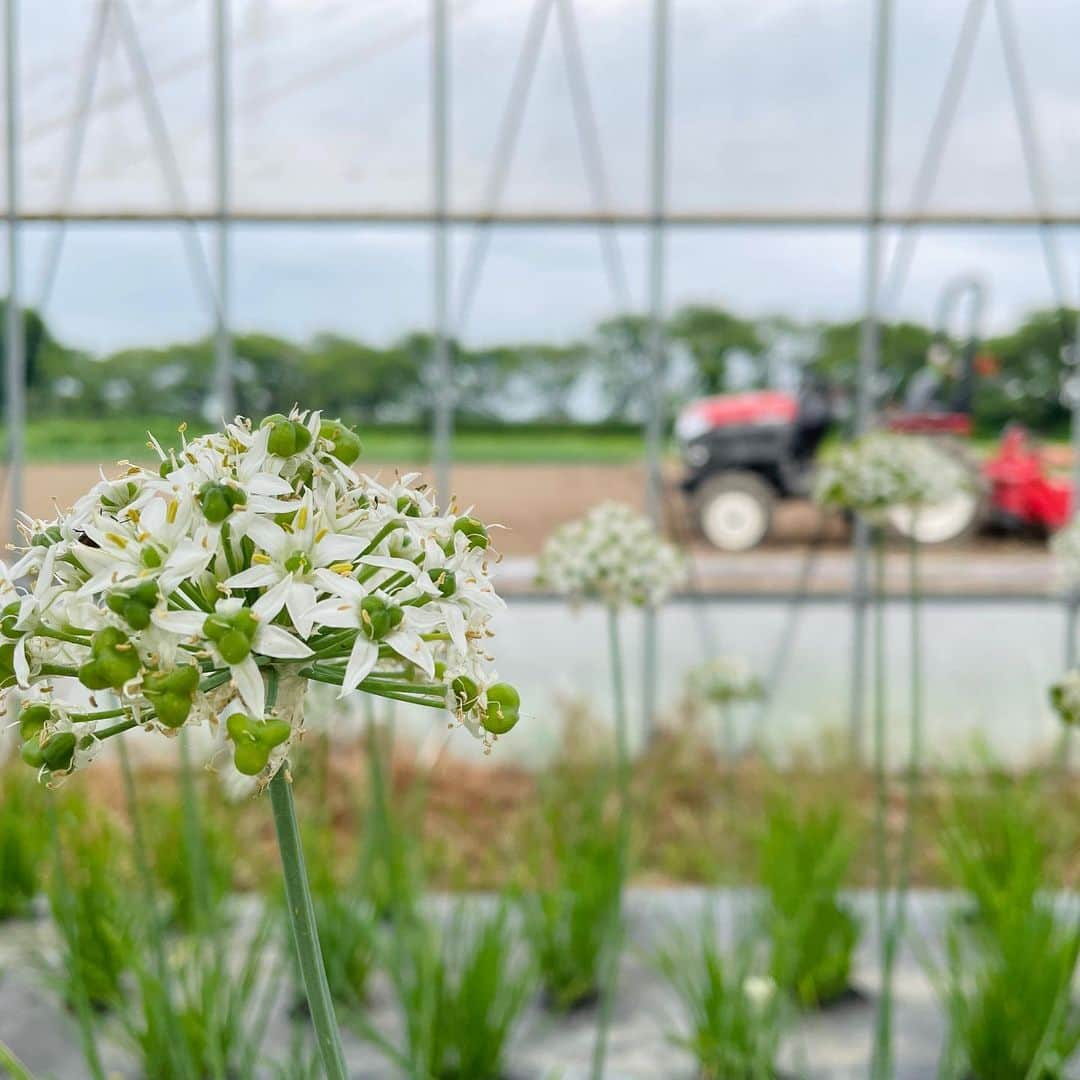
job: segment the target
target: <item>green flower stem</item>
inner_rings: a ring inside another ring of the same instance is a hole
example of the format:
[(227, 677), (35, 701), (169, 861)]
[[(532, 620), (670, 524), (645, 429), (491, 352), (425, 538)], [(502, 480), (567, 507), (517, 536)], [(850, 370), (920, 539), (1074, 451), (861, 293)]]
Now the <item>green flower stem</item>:
[(891, 1075), (891, 1033), (892, 991), (888, 915), (888, 899), (889, 877), (887, 841), (888, 782), (886, 752), (885, 640), (885, 538), (883, 527), (875, 526), (874, 531), (873, 708), (875, 804), (874, 824), (876, 864), (876, 905), (882, 984), (877, 1009), (871, 1071), (872, 1080), (884, 1080)]
[(72, 666), (49, 664), (42, 664), (38, 670), (39, 674), (48, 676), (67, 677), (78, 677), (78, 668)]
[(304, 862), (290, 780), (283, 765), (270, 781), (269, 789), (284, 877), (286, 896), (295, 945), (305, 988), (308, 1005), (327, 1080), (347, 1080), (348, 1076), (336, 1018), (324, 968), (309, 885)]
[(34, 1080), (33, 1074), (6, 1044), (0, 1039), (0, 1064), (14, 1080)]
[(615, 726), (616, 778), (619, 800), (618, 839), (617, 856), (618, 862), (619, 898), (606, 931), (603, 969), (600, 979), (600, 1004), (591, 1073), (593, 1080), (602, 1080), (609, 1031), (617, 988), (622, 934), (622, 896), (627, 876), (630, 822), (632, 809), (631, 771), (621, 644), (617, 610), (609, 606), (607, 615)]
[[(156, 899), (154, 879), (137, 799), (134, 776), (125, 741), (121, 740), (118, 746), (126, 807), (131, 828), (133, 855), (143, 894), (143, 903), (134, 910), (146, 921), (145, 932), (151, 948), (158, 977), (168, 999), (172, 1001), (172, 977), (165, 951), (165, 929)], [(184, 1063), (177, 1060), (182, 1042), (182, 1033), (178, 1030), (177, 1011), (171, 1007), (166, 1007), (162, 1021), (169, 1030), (169, 1056), (176, 1076), (184, 1076)]]
[(117, 708), (85, 713), (72, 713), (68, 714), (68, 718), (75, 723), (81, 723), (113, 718), (122, 716), (126, 717), (130, 715), (130, 709), (126, 707)]
[[(91, 1014), (91, 1007), (80, 965), (74, 962), (72, 976), (73, 1005), (78, 1024), (83, 1053), (89, 1070), (94, 1080), (105, 1080), (105, 1074), (101, 1061), (94, 1024)], [(50, 796), (46, 801), (46, 810), (53, 860), (54, 889), (65, 910), (64, 922), (69, 923), (73, 917), (70, 910), (73, 899), (73, 895), (66, 871), (56, 800)]]
[[(94, 733), (94, 738), (99, 741), (109, 738), (127, 731), (137, 726), (138, 722), (133, 718), (129, 718), (102, 730)], [(146, 719), (152, 719), (151, 715), (147, 715)]]
[(81, 637), (73, 633), (49, 628), (44, 626), (40, 626), (32, 631), (32, 636), (44, 637), (53, 639), (82, 646), (89, 646), (90, 642), (88, 638)]
[[(399, 520), (394, 520), (383, 526), (364, 550), (360, 554), (359, 559), (372, 554), (381, 542), (394, 531), (403, 527), (403, 522)], [(369, 568), (376, 570), (383, 568)]]

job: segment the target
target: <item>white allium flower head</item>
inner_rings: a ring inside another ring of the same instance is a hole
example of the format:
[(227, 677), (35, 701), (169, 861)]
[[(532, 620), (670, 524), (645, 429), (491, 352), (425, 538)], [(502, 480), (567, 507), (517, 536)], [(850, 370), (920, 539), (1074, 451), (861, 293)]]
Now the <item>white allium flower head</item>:
[(685, 562), (674, 545), (664, 540), (647, 518), (626, 505), (614, 502), (603, 502), (593, 507), (581, 518), (561, 526), (552, 533), (542, 551), (539, 564), (539, 582), (573, 601), (596, 599), (611, 607), (659, 605), (686, 580)]
[(879, 431), (870, 433), (825, 454), (816, 479), (814, 497), (821, 504), (873, 515), (897, 507), (935, 506), (972, 486), (972, 476), (965, 466), (926, 437)]
[(358, 691), (442, 709), (488, 743), (517, 722), (519, 702), (514, 688), (498, 681), (489, 653), (490, 617), (504, 606), (489, 578), (490, 544), (486, 527), (471, 515), (441, 510), (415, 475), (384, 485), (352, 470), (361, 448), (356, 435), (341, 423), (296, 410), (266, 418), (258, 427), (241, 417), (220, 432), (189, 440), (167, 452), (151, 437), (160, 468), (129, 466), (119, 479), (103, 478), (67, 512), (50, 521), (23, 521), (27, 544), (12, 567), (0, 566), (0, 692), (16, 689), (24, 699), (18, 721), (23, 757), (53, 783), (89, 762), (107, 739), (137, 726), (172, 737), (185, 725), (209, 724), (228, 768), (265, 786), (302, 732), (306, 689), (312, 680), (339, 688), (339, 696)]
[(688, 681), (691, 692), (695, 697), (716, 704), (723, 704), (761, 699), (764, 691), (761, 682), (744, 658), (731, 656), (720, 656), (691, 671)]

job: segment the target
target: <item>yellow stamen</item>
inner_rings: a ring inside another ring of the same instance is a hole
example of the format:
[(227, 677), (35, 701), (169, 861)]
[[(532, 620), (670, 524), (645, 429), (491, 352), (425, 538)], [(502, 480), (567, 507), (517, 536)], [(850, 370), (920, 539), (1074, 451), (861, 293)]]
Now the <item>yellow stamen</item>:
[(308, 510), (307, 506), (301, 506), (297, 513), (296, 520), (296, 524), (298, 528), (302, 529), (306, 527), (308, 519)]
[(329, 532), (329, 529), (324, 527), (315, 535), (314, 540), (317, 543), (327, 536)]
[(178, 514), (179, 502), (176, 498), (170, 500), (167, 506), (166, 519), (169, 524), (175, 523)]
[(258, 552), (253, 555), (251, 560), (253, 564), (267, 565), (271, 564), (272, 561), (270, 557), (264, 553)]
[(125, 549), (128, 543), (127, 539), (113, 532), (109, 532), (105, 534), (107, 540)]
[(349, 576), (353, 571), (353, 567), (351, 563), (339, 562), (331, 565), (328, 569), (333, 573), (345, 576)]

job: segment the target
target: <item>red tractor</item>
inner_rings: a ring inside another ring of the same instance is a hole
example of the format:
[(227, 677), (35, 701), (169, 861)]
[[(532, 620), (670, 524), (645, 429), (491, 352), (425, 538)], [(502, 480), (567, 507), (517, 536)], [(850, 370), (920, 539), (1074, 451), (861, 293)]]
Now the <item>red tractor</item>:
[[(689, 404), (678, 417), (676, 431), (686, 469), (682, 487), (692, 499), (702, 532), (715, 547), (732, 552), (752, 549), (767, 537), (777, 500), (807, 497), (811, 491), (816, 453), (835, 420), (833, 400), (826, 385), (810, 380), (798, 395), (769, 390), (707, 397)], [(1054, 531), (1069, 521), (1072, 500), (1070, 484), (1049, 476), (1041, 451), (1023, 428), (1009, 427), (993, 456), (979, 464), (962, 441), (971, 434), (971, 404), (977, 359), (973, 339), (965, 350), (957, 377), (947, 378), (941, 350), (910, 381), (903, 406), (882, 412), (882, 425), (890, 430), (938, 438), (978, 474), (978, 482), (946, 503), (921, 510), (917, 516), (897, 510), (889, 522), (902, 535), (914, 534), (924, 543), (946, 543), (968, 535), (984, 524)]]

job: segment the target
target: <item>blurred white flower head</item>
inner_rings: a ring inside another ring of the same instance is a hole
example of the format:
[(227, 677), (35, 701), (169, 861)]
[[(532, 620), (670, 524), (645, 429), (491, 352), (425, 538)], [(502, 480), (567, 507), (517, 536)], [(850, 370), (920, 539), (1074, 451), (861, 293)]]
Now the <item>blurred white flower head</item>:
[(628, 506), (610, 501), (597, 504), (581, 518), (557, 528), (547, 540), (540, 556), (538, 582), (573, 601), (598, 600), (612, 608), (659, 605), (685, 581), (686, 571), (682, 556), (672, 544), (663, 539), (649, 520)]
[(814, 496), (820, 504), (872, 515), (898, 507), (918, 508), (939, 505), (961, 492), (972, 489), (972, 473), (962, 463), (925, 437), (887, 432), (872, 432), (825, 454), (816, 478)]
[(489, 620), (503, 605), (490, 583), (488, 529), (473, 516), (440, 510), (414, 475), (387, 486), (353, 471), (361, 446), (352, 430), (313, 411), (270, 416), (257, 426), (240, 417), (223, 431), (191, 440), (168, 452), (151, 438), (161, 462), (156, 470), (131, 465), (119, 480), (103, 479), (55, 521), (23, 521), (27, 545), (11, 568), (0, 565), (0, 691), (15, 689), (24, 698), (18, 720), (23, 758), (52, 783), (88, 763), (107, 739), (137, 726), (172, 737), (185, 725), (209, 725), (228, 769), (265, 787), (301, 733), (309, 681), (444, 710), (487, 743), (515, 725), (519, 703), (515, 688), (498, 681), (489, 652)]
[(764, 689), (761, 682), (744, 658), (731, 656), (721, 656), (713, 659), (691, 671), (688, 680), (690, 692), (695, 698), (716, 704), (726, 704), (744, 701), (758, 700), (764, 696)]
[(744, 979), (742, 990), (746, 998), (755, 1008), (763, 1010), (769, 1006), (775, 997), (777, 988), (775, 982), (770, 977), (761, 975), (750, 975)]
[(1080, 725), (1080, 669), (1072, 669), (1050, 688), (1049, 695), (1051, 703), (1061, 720), (1066, 724), (1072, 726)]

